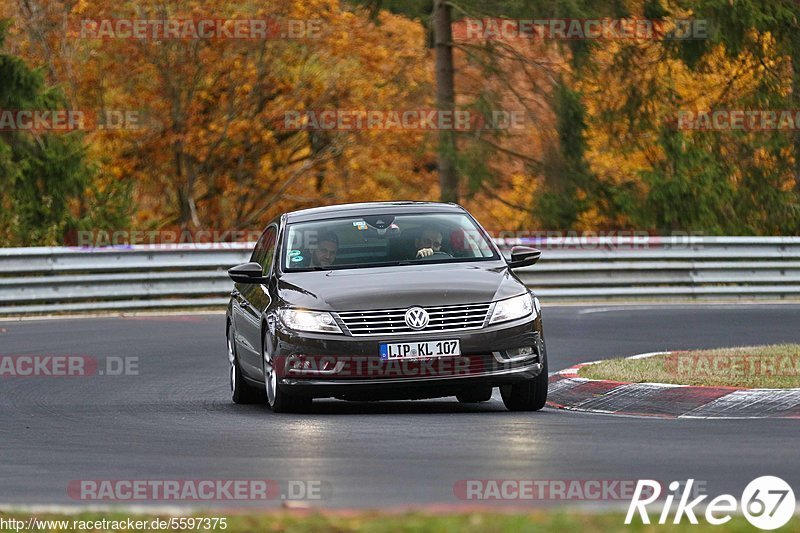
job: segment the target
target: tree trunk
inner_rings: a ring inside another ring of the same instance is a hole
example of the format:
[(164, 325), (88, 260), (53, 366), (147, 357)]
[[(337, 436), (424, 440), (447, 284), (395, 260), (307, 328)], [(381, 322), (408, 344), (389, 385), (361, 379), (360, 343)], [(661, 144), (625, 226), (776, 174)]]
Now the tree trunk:
[[(435, 0), (433, 13), (436, 75), (436, 103), (438, 111), (452, 114), (454, 110), (454, 76), (451, 21), (451, 9), (446, 0)], [(459, 202), (458, 179), (456, 164), (456, 143), (454, 130), (442, 129), (439, 132), (438, 161), (441, 193), (441, 202)]]

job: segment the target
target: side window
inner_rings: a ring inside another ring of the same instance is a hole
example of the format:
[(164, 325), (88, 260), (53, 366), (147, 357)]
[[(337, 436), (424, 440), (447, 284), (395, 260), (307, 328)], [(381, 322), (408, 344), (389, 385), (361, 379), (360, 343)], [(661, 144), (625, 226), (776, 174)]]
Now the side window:
[(261, 263), (261, 259), (263, 259), (264, 253), (264, 242), (268, 233), (265, 231), (258, 240), (250, 258), (250, 262), (256, 262)]
[(273, 260), (277, 234), (277, 230), (274, 226), (270, 226), (259, 239), (257, 243), (251, 258), (251, 262), (259, 262), (262, 266), (265, 277), (271, 269)]

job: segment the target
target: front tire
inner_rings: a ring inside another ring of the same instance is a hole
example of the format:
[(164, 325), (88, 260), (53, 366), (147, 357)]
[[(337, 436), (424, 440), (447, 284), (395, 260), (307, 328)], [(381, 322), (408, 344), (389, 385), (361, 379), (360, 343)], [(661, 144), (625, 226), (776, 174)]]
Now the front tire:
[(235, 343), (233, 337), (233, 328), (229, 323), (227, 334), (227, 340), (229, 367), (229, 375), (232, 401), (237, 404), (255, 404), (264, 402), (264, 395), (260, 389), (250, 386), (243, 377), (236, 352)]
[(311, 407), (313, 398), (304, 396), (292, 396), (283, 391), (281, 385), (277, 383), (277, 375), (275, 367), (274, 359), (267, 349), (268, 344), (268, 340), (265, 334), (262, 344), (262, 357), (264, 369), (265, 390), (268, 404), (271, 410), (275, 413), (295, 413), (308, 411)]
[(549, 381), (546, 350), (543, 338), (540, 345), (543, 356), (543, 367), (539, 375), (534, 378), (515, 384), (500, 386), (501, 396), (504, 404), (509, 411), (536, 411), (540, 410), (545, 406), (547, 399)]

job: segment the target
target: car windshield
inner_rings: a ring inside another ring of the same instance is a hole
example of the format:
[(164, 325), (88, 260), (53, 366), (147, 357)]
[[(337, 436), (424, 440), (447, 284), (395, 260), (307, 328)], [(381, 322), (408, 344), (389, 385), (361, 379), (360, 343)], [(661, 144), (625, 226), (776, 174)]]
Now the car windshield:
[(360, 217), (338, 218), (290, 224), (284, 244), (282, 262), (285, 271), (339, 269), (444, 262), (456, 262), (500, 259), (485, 235), (467, 214), (449, 213), (429, 213), (423, 214), (371, 215)]

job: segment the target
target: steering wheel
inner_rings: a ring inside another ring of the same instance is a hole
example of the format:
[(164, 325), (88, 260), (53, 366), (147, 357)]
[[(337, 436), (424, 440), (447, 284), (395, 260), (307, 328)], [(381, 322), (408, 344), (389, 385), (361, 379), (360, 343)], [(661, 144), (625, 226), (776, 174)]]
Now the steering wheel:
[(436, 259), (450, 258), (454, 257), (450, 254), (446, 252), (440, 251), (435, 251), (432, 255), (418, 258), (418, 259), (427, 260)]

